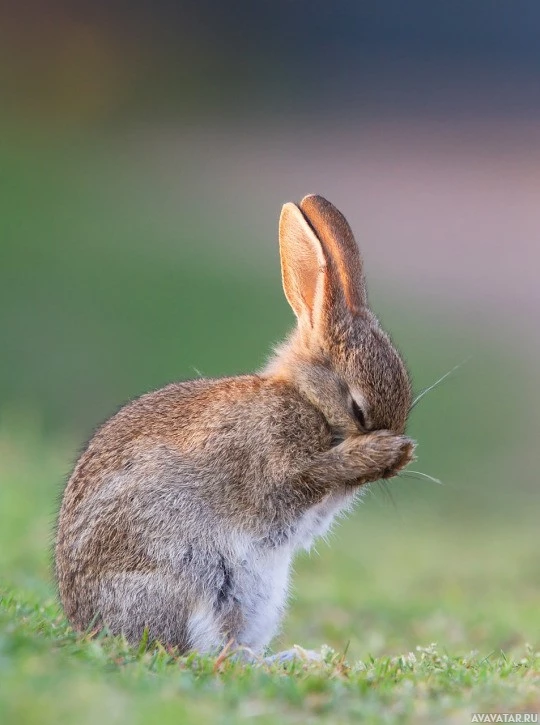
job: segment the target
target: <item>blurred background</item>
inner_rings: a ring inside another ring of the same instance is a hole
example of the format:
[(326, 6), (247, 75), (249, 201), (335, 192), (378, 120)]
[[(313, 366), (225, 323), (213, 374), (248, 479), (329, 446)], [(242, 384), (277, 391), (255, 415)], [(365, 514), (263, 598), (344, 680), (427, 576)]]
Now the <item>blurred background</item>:
[(30, 596), (52, 597), (48, 548), (58, 493), (84, 439), (126, 399), (183, 377), (228, 375), (258, 368), (294, 322), (280, 287), (276, 224), (282, 203), (316, 191), (332, 200), (348, 217), (364, 255), (372, 305), (408, 360), (417, 392), (468, 360), (414, 409), (409, 432), (420, 442), (414, 469), (443, 480), (396, 479), (387, 490), (375, 486), (355, 515), (337, 529), (331, 545), (299, 560), (294, 602), (282, 639), (314, 646), (325, 640), (338, 647), (350, 640), (353, 654), (401, 650), (435, 639), (451, 647), (511, 647), (538, 637), (539, 572), (537, 546), (540, 499), (537, 477), (539, 420), (540, 104), (540, 6), (534, 0), (455, 2), (271, 2), (47, 2), (22, 2), (0, 11), (0, 576)]

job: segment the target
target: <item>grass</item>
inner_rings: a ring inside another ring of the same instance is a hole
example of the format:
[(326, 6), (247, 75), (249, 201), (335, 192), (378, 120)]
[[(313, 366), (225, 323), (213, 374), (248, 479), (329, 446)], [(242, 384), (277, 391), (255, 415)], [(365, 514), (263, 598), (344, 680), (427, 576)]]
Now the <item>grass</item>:
[(323, 649), (324, 661), (313, 665), (293, 664), (288, 671), (272, 666), (246, 666), (229, 659), (222, 662), (196, 656), (178, 658), (161, 647), (149, 650), (128, 648), (121, 639), (75, 638), (59, 617), (55, 606), (35, 606), (12, 601), (2, 613), (2, 689), (5, 693), (1, 713), (3, 723), (114, 723), (179, 722), (183, 723), (252, 721), (263, 723), (353, 722), (366, 719), (377, 722), (438, 721), (449, 715), (469, 723), (471, 712), (525, 710), (532, 711), (539, 706), (540, 654), (526, 648), (519, 660), (513, 661), (500, 652), (483, 657), (475, 653), (454, 657), (432, 645), (395, 657), (368, 658), (349, 664), (342, 654)]
[(324, 663), (285, 670), (196, 657), (179, 658), (159, 647), (129, 648), (120, 638), (78, 637), (70, 630), (57, 604), (50, 574), (50, 549), (57, 496), (83, 438), (124, 399), (174, 379), (193, 376), (195, 367), (212, 376), (260, 367), (272, 343), (282, 337), (292, 319), (280, 292), (276, 247), (237, 233), (243, 220), (201, 208), (188, 183), (170, 187), (179, 172), (162, 173), (142, 154), (119, 142), (33, 144), (27, 138), (2, 153), (2, 167), (10, 181), (0, 201), (0, 339), (0, 697), (1, 724), (121, 723), (352, 722), (469, 722), (471, 711), (536, 711), (540, 709), (538, 518), (539, 495), (534, 462), (537, 392), (532, 382), (537, 362), (487, 337), (478, 320), (456, 321), (441, 309), (370, 286), (376, 309), (404, 351), (419, 392), (466, 357), (474, 358), (420, 401), (411, 418), (410, 433), (420, 442), (415, 469), (442, 479), (444, 486), (408, 478), (394, 480), (387, 492), (377, 486), (325, 545), (297, 559), (290, 608), (274, 649), (298, 644), (315, 650), (327, 645)]

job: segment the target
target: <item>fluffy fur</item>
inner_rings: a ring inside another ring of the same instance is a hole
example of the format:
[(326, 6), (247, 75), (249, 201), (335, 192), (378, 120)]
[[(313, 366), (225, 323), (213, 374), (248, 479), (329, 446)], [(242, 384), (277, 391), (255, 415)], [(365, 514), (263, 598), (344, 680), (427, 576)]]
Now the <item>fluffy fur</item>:
[(296, 330), (260, 374), (216, 380), (203, 379), (174, 384), (130, 402), (97, 431), (78, 461), (66, 487), (60, 511), (56, 544), (56, 577), (66, 615), (77, 630), (100, 625), (137, 643), (146, 628), (150, 637), (185, 651), (214, 652), (230, 639), (257, 652), (265, 648), (276, 631), (285, 606), (290, 564), (295, 551), (326, 531), (336, 513), (348, 507), (362, 484), (394, 475), (411, 460), (414, 444), (403, 435), (411, 401), (409, 377), (400, 356), (368, 307), (360, 253), (345, 218), (321, 196), (307, 196), (299, 205), (285, 204), (280, 221), (280, 247), (284, 292), (299, 321)]

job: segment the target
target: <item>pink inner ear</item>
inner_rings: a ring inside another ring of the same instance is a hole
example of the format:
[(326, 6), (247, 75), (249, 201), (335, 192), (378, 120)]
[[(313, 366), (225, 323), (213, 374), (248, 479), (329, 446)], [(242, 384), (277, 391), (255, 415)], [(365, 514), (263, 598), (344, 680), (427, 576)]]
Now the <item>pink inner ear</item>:
[(298, 318), (305, 317), (313, 325), (313, 313), (319, 276), (324, 269), (325, 263), (320, 243), (299, 209), (295, 204), (286, 204), (283, 208), (280, 220), (279, 235), (283, 285), (286, 297)]
[(302, 248), (297, 260), (297, 264), (299, 268), (301, 281), (300, 293), (311, 314), (313, 309), (319, 271), (318, 265), (313, 265), (313, 252), (302, 245), (298, 245)]

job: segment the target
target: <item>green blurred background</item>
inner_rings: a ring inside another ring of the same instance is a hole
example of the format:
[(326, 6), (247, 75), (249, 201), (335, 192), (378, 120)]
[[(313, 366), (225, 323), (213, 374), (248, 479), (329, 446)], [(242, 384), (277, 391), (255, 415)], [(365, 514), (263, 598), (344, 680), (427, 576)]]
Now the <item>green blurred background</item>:
[(411, 416), (410, 433), (420, 442), (414, 469), (442, 479), (443, 486), (410, 478), (396, 479), (387, 491), (376, 486), (358, 510), (315, 555), (300, 557), (294, 582), (292, 611), (282, 636), (284, 643), (351, 645), (354, 655), (399, 651), (434, 640), (459, 649), (511, 647), (538, 640), (539, 568), (537, 552), (540, 497), (536, 478), (538, 426), (538, 310), (540, 131), (538, 5), (524, 1), (519, 12), (489, 3), (455, 3), (435, 13), (432, 3), (342, 3), (338, 9), (320, 3), (152, 3), (81, 3), (75, 8), (52, 2), (46, 11), (30, 3), (6, 13), (0, 28), (2, 105), (0, 125), (0, 581), (30, 597), (52, 598), (48, 548), (58, 493), (81, 445), (95, 427), (127, 399), (176, 379), (257, 370), (294, 321), (280, 288), (276, 223), (282, 203), (315, 191), (328, 197), (349, 217), (365, 257), (372, 304), (408, 360), (417, 392), (466, 359), (466, 364), (422, 400)]

